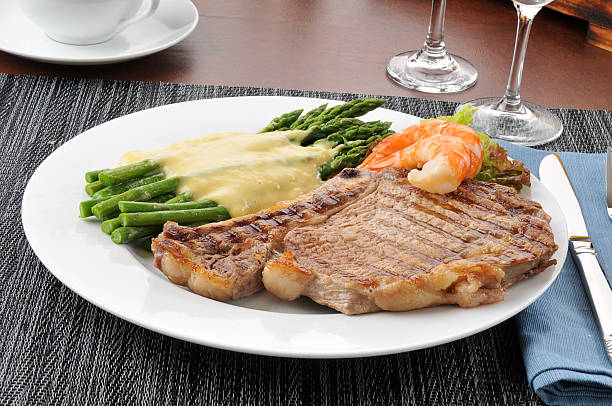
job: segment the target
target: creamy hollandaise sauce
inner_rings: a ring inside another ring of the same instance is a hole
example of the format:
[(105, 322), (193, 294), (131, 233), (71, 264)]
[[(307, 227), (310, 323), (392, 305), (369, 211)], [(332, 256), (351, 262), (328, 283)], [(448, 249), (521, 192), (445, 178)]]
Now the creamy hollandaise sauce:
[(162, 167), (168, 177), (178, 176), (180, 180), (178, 192), (190, 191), (193, 195), (193, 200), (210, 199), (226, 207), (232, 217), (253, 213), (270, 207), (280, 201), (292, 199), (319, 186), (322, 182), (318, 174), (318, 167), (333, 158), (334, 152), (328, 143), (322, 142), (306, 147), (299, 146), (300, 142), (306, 135), (306, 131), (281, 131), (259, 134), (236, 132), (226, 132), (209, 134), (197, 139), (175, 142), (166, 148), (150, 151), (133, 151), (125, 153), (121, 159), (120, 165), (126, 165), (148, 159), (159, 159)]

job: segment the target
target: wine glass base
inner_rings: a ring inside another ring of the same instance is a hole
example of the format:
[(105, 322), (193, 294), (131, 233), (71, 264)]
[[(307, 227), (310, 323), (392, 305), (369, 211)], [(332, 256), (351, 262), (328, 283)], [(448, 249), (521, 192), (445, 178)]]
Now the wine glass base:
[(461, 57), (449, 54), (446, 60), (451, 62), (441, 65), (435, 61), (430, 61), (418, 57), (420, 51), (409, 51), (395, 56), (391, 59), (387, 65), (387, 73), (392, 80), (401, 85), (408, 88), (427, 93), (456, 93), (467, 89), (471, 87), (476, 83), (478, 74), (473, 65)]
[(545, 144), (558, 138), (563, 130), (563, 125), (558, 117), (543, 107), (530, 103), (522, 102), (522, 108), (515, 112), (501, 111), (498, 106), (500, 98), (485, 98), (471, 101), (458, 106), (456, 112), (469, 105), (478, 109), (474, 113), (474, 122), (471, 126), (477, 131), (481, 131), (491, 137), (509, 141), (519, 145), (530, 146)]

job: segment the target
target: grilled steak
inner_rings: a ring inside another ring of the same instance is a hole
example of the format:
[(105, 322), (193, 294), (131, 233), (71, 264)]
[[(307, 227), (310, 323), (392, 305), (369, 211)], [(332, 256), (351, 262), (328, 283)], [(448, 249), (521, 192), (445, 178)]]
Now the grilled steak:
[(448, 303), (469, 307), (503, 300), (506, 286), (545, 269), (556, 261), (550, 259), (556, 248), (548, 217), (539, 204), (523, 197), (508, 187), (467, 179), (456, 192), (445, 195), (427, 193), (411, 186), (406, 179), (406, 172), (390, 168), (379, 172), (346, 168), (341, 174), (300, 199), (284, 203), (265, 212), (196, 228), (183, 227), (173, 223), (167, 223), (162, 234), (153, 241), (154, 262), (172, 282), (187, 286), (196, 293), (220, 300), (236, 299), (254, 293), (264, 285), (273, 294), (285, 300), (292, 300), (302, 295), (347, 314), (367, 313), (382, 310), (406, 310)]

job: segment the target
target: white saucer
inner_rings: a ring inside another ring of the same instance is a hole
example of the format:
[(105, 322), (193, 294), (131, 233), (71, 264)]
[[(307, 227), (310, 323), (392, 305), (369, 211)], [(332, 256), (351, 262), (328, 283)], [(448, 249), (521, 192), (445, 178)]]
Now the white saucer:
[(97, 45), (78, 46), (59, 43), (51, 39), (22, 12), (17, 0), (5, 0), (0, 2), (2, 9), (0, 13), (0, 50), (22, 57), (48, 63), (75, 65), (89, 65), (108, 64), (130, 60), (152, 54), (171, 47), (185, 38), (193, 31), (198, 22), (198, 12), (190, 0), (162, 0), (158, 9), (152, 16), (129, 27), (109, 41)]

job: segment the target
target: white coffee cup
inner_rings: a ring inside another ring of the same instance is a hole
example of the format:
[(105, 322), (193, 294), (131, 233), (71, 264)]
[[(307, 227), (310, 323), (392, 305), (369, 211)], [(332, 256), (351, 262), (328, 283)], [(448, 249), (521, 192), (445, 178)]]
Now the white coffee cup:
[[(20, 0), (22, 8), (27, 16), (34, 22), (52, 39), (59, 42), (76, 45), (89, 45), (107, 41), (129, 26), (150, 16), (155, 12), (159, 5), (160, 0)], [(144, 1), (150, 2), (147, 7), (141, 7)]]

